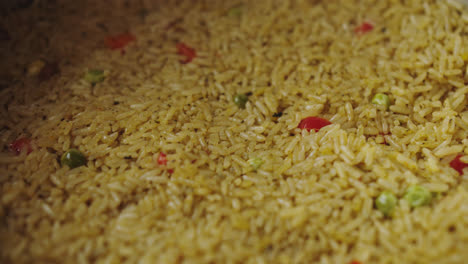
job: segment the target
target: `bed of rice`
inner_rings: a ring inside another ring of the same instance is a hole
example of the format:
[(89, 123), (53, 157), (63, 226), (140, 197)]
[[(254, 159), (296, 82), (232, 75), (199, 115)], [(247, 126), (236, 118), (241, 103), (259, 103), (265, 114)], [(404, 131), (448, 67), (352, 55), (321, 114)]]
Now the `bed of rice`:
[[(26, 10), (16, 11), (0, 21), (12, 33), (12, 40), (2, 46), (9, 49), (1, 63), (2, 75), (9, 78), (0, 92), (0, 144), (0, 263), (349, 263), (354, 260), (364, 263), (466, 263), (468, 259), (468, 177), (459, 174), (448, 165), (457, 153), (468, 153), (468, 111), (467, 107), (468, 79), (468, 15), (456, 1), (337, 0), (329, 1), (250, 1), (243, 3), (241, 16), (227, 16), (229, 8), (240, 5), (238, 1), (115, 1), (111, 3), (91, 1), (56, 1), (54, 12), (38, 4)], [(374, 199), (382, 191), (389, 190), (401, 197), (409, 185), (419, 184), (440, 195), (428, 206), (412, 209), (401, 199), (392, 218), (387, 218), (374, 208)], [(60, 74), (45, 82), (22, 73), (28, 64), (37, 59), (52, 57), (60, 63)], [(127, 47), (124, 53), (107, 49), (102, 45), (105, 35), (131, 31), (138, 39)], [(73, 169), (59, 166), (60, 155), (71, 147), (79, 149), (88, 159), (87, 165)], [(306, 116), (320, 116), (334, 123), (316, 132), (297, 129), (299, 121)], [(15, 156), (8, 151), (8, 143), (20, 137), (32, 138), (34, 152)], [(183, 65), (175, 47), (180, 41), (196, 49), (197, 58)], [(105, 69), (106, 79), (94, 86), (83, 80), (84, 72), (95, 68)], [(392, 104), (387, 112), (369, 102), (376, 92), (389, 94)], [(233, 102), (234, 94), (252, 92), (245, 109), (239, 109)], [(354, 29), (365, 20), (376, 26), (368, 34), (355, 34)], [(265, 161), (258, 171), (253, 171), (247, 161), (255, 156)], [(168, 166), (161, 166), (156, 161), (161, 151), (167, 154)]]

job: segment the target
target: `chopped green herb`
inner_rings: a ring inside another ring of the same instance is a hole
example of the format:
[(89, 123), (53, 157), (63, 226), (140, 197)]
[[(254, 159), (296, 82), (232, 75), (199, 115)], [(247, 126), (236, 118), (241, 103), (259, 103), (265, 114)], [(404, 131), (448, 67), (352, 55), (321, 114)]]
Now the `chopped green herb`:
[(244, 109), (246, 104), (248, 100), (248, 96), (245, 94), (237, 94), (234, 98), (234, 103), (240, 108)]
[(94, 85), (95, 84), (101, 82), (105, 79), (104, 72), (103, 70), (99, 70), (95, 69), (93, 70), (89, 70), (86, 74), (84, 78), (85, 78), (85, 80)]
[(86, 159), (85, 157), (79, 150), (75, 149), (69, 149), (68, 151), (63, 154), (61, 158), (61, 162), (62, 166), (66, 165), (73, 169), (74, 168), (81, 166), (86, 165)]
[(379, 93), (375, 94), (375, 95), (372, 100), (372, 103), (376, 105), (380, 105), (385, 107), (385, 110), (389, 110), (388, 109), (390, 105), (390, 101), (389, 97), (385, 94)]
[(397, 204), (397, 199), (395, 195), (389, 191), (384, 191), (376, 198), (375, 202), (376, 208), (380, 211), (386, 216), (388, 217), (393, 215), (394, 210)]
[(233, 17), (240, 17), (242, 15), (243, 11), (243, 7), (244, 6), (241, 5), (233, 7), (228, 10), (228, 16)]
[(252, 158), (248, 160), (248, 162), (254, 171), (258, 170), (260, 167), (264, 162), (263, 160), (257, 157), (253, 158)]
[(415, 186), (410, 186), (407, 190), (404, 196), (404, 199), (408, 202), (411, 207), (418, 207), (422, 206), (427, 205), (431, 202), (432, 198), (432, 195), (430, 191), (423, 187), (422, 186), (414, 185)]

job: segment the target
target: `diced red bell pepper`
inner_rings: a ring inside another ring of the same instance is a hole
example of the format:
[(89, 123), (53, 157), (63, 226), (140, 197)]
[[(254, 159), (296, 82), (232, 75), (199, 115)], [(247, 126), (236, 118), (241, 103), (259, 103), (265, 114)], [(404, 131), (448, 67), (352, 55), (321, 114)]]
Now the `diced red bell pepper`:
[(357, 34), (364, 34), (368, 32), (373, 30), (374, 26), (371, 23), (367, 22), (363, 22), (362, 24), (354, 29), (354, 32)]
[(27, 154), (30, 154), (32, 152), (32, 148), (30, 139), (26, 138), (20, 138), (16, 140), (9, 144), (9, 149), (13, 154), (18, 155), (25, 151), (26, 151)]
[(460, 158), (464, 155), (460, 154), (459, 154), (450, 162), (450, 166), (458, 172), (459, 172), (460, 175), (463, 175), (463, 169), (467, 167), (468, 167), (468, 164), (465, 163), (460, 160)]
[[(166, 154), (162, 152), (160, 152), (160, 153), (157, 160), (158, 164), (161, 165), (166, 166), (168, 161), (167, 158)], [(175, 169), (170, 168), (168, 169), (167, 170), (169, 174), (173, 174), (174, 170)]]
[(167, 158), (166, 154), (165, 154), (162, 152), (160, 152), (159, 156), (157, 161), (159, 165), (167, 165)]
[(192, 61), (196, 56), (196, 51), (192, 48), (183, 43), (178, 43), (176, 46), (178, 50), (178, 54), (182, 55), (186, 57), (186, 59), (181, 62), (183, 63), (188, 63)]
[(298, 126), (298, 128), (303, 129), (307, 129), (307, 131), (311, 131), (309, 130), (313, 129), (316, 131), (319, 131), (321, 128), (326, 126), (332, 124), (331, 122), (325, 119), (318, 117), (310, 116), (312, 117), (307, 117), (301, 120)]
[(136, 40), (136, 37), (130, 33), (123, 33), (121, 34), (107, 37), (105, 42), (107, 47), (113, 50), (125, 48), (130, 42), (132, 42)]

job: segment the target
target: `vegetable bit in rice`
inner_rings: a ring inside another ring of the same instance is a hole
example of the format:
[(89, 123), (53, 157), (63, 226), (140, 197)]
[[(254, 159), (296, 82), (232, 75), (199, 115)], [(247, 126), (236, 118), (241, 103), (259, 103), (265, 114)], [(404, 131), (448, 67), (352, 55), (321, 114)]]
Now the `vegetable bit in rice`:
[(384, 191), (376, 198), (375, 203), (377, 209), (384, 214), (384, 216), (388, 217), (392, 216), (398, 201), (396, 197), (392, 192), (388, 191)]
[(157, 161), (159, 165), (167, 165), (167, 157), (165, 153), (161, 152), (160, 153), (158, 157)]
[(404, 198), (408, 203), (411, 207), (418, 207), (430, 204), (431, 200), (432, 200), (432, 196), (431, 192), (424, 187), (416, 185), (412, 186), (410, 186), (406, 191)]
[(385, 94), (381, 93), (377, 93), (372, 99), (372, 104), (377, 105), (383, 107), (383, 109), (388, 110), (390, 105), (390, 101), (389, 97)]
[(129, 33), (123, 33), (114, 36), (110, 36), (106, 38), (105, 43), (108, 48), (114, 50), (122, 49), (126, 47), (127, 45), (136, 40), (136, 38), (133, 34)]
[(67, 166), (71, 168), (71, 169), (86, 165), (86, 158), (79, 150), (75, 149), (70, 149), (64, 153), (61, 158), (61, 162), (62, 166)]
[(367, 33), (373, 30), (374, 26), (374, 25), (368, 22), (363, 22), (362, 24), (355, 28), (354, 32), (359, 35)]
[(248, 103), (248, 98), (249, 98), (247, 94), (236, 94), (234, 97), (234, 102), (239, 108), (244, 109), (245, 109), (246, 105), (247, 101)]
[(88, 71), (85, 75), (84, 79), (91, 84), (94, 85), (98, 83), (103, 81), (105, 78), (104, 72), (103, 70), (95, 69), (91, 69), (93, 70), (88, 70)]
[(331, 124), (333, 124), (331, 122), (325, 119), (319, 117), (311, 116), (303, 119), (302, 119), (298, 125), (298, 128), (302, 129), (306, 129), (308, 131), (312, 130), (318, 131), (322, 128)]
[(22, 153), (23, 152), (27, 152), (25, 153), (30, 154), (32, 151), (31, 140), (28, 138), (22, 137), (24, 138), (20, 138), (12, 142), (8, 145), (10, 152), (16, 155), (18, 155)]
[(255, 157), (256, 158), (252, 158), (248, 160), (248, 162), (250, 165), (252, 169), (252, 170), (257, 171), (261, 166), (264, 162), (261, 158)]
[[(162, 166), (167, 166), (168, 161), (167, 159), (167, 155), (165, 153), (161, 152), (160, 152), (158, 157), (157, 159), (157, 163)], [(174, 171), (174, 169), (170, 168), (168, 168), (167, 170), (171, 175)]]
[(463, 156), (462, 154), (458, 154), (450, 163), (450, 167), (451, 167), (455, 170), (461, 175), (465, 174), (463, 172), (464, 167), (465, 168), (468, 167), (468, 164), (461, 161), (461, 159)]
[(236, 6), (229, 9), (227, 13), (229, 15), (227, 16), (234, 17), (240, 17), (242, 15), (243, 11), (243, 6), (241, 5), (237, 6)]
[(191, 62), (196, 56), (196, 50), (190, 47), (184, 43), (178, 43), (176, 46), (179, 55), (185, 56), (185, 60), (180, 61), (185, 64)]

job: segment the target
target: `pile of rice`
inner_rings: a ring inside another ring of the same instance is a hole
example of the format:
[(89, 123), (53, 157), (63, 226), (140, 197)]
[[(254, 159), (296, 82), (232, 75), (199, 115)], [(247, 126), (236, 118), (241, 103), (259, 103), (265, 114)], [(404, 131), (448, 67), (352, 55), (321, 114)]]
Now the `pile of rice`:
[[(11, 79), (0, 92), (0, 205), (0, 263), (351, 263), (466, 263), (468, 256), (468, 174), (461, 175), (448, 164), (458, 154), (468, 154), (468, 85), (468, 14), (457, 1), (338, 0), (334, 1), (187, 1), (116, 1), (112, 4), (96, 1), (83, 4), (56, 5), (59, 24), (41, 28), (41, 21), (29, 28), (12, 23), (45, 11), (38, 5), (13, 13), (1, 21), (11, 34), (9, 55), (1, 63), (2, 74)], [(438, 194), (430, 205), (412, 209), (404, 199), (400, 199), (392, 217), (386, 217), (374, 207), (374, 199), (386, 189), (401, 198), (408, 187), (417, 183)], [(44, 82), (23, 72), (30, 62), (55, 54), (61, 72)], [(137, 39), (122, 51), (108, 49), (102, 44), (105, 36), (130, 31)], [(60, 156), (70, 148), (77, 148), (87, 157), (87, 165), (73, 169), (60, 165)], [(333, 123), (316, 132), (297, 128), (299, 122), (307, 116), (319, 116)], [(8, 151), (8, 143), (22, 137), (31, 138), (33, 151), (16, 156)], [(87, 69), (105, 70), (106, 80), (93, 86), (82, 79)], [(175, 46), (182, 42), (196, 50), (197, 57), (185, 65)], [(380, 109), (370, 102), (375, 93), (388, 94), (392, 103), (388, 110)], [(251, 92), (245, 110), (233, 103), (235, 94)], [(354, 29), (364, 22), (370, 22), (375, 28), (364, 34), (357, 34)], [(253, 157), (265, 161), (256, 172), (248, 162)], [(167, 154), (168, 165), (159, 165), (157, 160), (161, 152)], [(47, 42), (33, 43), (36, 35), (47, 36)], [(241, 14), (229, 15), (229, 8), (240, 8)], [(126, 17), (110, 17), (113, 12), (127, 13)], [(107, 24), (97, 23), (106, 18), (105, 11), (109, 14)]]

